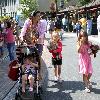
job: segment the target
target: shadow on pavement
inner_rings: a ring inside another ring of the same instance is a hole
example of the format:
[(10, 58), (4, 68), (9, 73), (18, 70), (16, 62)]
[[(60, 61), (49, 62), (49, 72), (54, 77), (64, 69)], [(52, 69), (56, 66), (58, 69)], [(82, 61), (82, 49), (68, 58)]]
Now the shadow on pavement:
[(100, 94), (100, 89), (94, 88), (92, 88), (91, 92), (94, 92), (96, 94)]
[[(78, 91), (83, 91), (84, 89), (84, 87), (83, 82), (79, 81), (64, 81), (61, 83), (54, 82), (54, 80), (47, 80), (52, 82), (55, 84), (51, 86), (46, 87), (49, 89), (45, 92), (46, 97), (45, 95), (45, 99), (42, 100), (73, 100), (72, 96), (71, 98), (71, 93), (74, 93)], [(93, 92), (97, 94), (100, 94), (100, 90), (98, 89), (93, 89)], [(97, 84), (93, 82), (93, 85), (95, 85)], [(56, 89), (56, 91), (53, 90)]]

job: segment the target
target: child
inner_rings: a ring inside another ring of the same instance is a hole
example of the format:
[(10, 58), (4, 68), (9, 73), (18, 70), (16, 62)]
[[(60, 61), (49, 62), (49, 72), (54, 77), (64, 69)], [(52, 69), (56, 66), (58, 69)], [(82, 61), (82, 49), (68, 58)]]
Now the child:
[(78, 38), (81, 28), (81, 22), (79, 20), (76, 24), (76, 28), (77, 36)]
[(5, 39), (7, 47), (9, 54), (10, 61), (13, 61), (15, 58), (15, 53), (14, 55), (15, 49), (15, 36), (13, 34), (13, 29), (11, 23), (12, 22), (7, 21), (6, 23), (7, 27), (6, 25), (6, 30), (4, 31), (6, 31), (5, 35)]
[[(29, 54), (25, 57), (24, 64), (22, 66), (22, 74), (23, 72), (22, 79), (22, 91), (24, 94), (25, 90), (25, 84), (28, 78), (30, 85), (29, 91), (33, 91), (34, 77), (35, 79), (36, 73), (36, 69), (34, 68), (38, 67), (38, 63), (36, 59), (35, 58), (37, 57), (32, 57), (35, 55)], [(33, 63), (34, 62), (36, 63)]]
[(53, 49), (49, 49), (49, 52), (52, 53), (52, 63), (54, 66), (55, 79), (56, 83), (57, 81), (61, 82), (61, 77), (60, 76), (61, 72), (62, 58), (62, 53), (61, 55), (62, 48), (62, 44), (59, 37), (59, 35), (56, 31), (54, 32), (53, 32), (52, 36), (52, 40), (51, 41), (53, 42), (50, 42), (54, 45), (55, 43), (56, 47), (55, 45)]
[(88, 36), (86, 32), (82, 31), (81, 31), (79, 35), (77, 44), (77, 48), (79, 55), (79, 72), (83, 74), (83, 80), (85, 84), (85, 90), (86, 92), (90, 92), (90, 85), (91, 87), (90, 79), (93, 71), (91, 61), (91, 57), (89, 56), (93, 53), (92, 52), (90, 47), (91, 45), (88, 40)]

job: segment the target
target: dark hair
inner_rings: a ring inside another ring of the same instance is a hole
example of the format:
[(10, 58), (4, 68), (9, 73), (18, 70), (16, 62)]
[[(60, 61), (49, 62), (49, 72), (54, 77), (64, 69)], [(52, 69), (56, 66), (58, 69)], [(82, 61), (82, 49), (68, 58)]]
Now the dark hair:
[(7, 24), (7, 28), (10, 28), (11, 26), (11, 22), (7, 21), (6, 24)]
[(88, 42), (88, 36), (86, 31), (83, 30), (79, 31), (83, 33), (81, 34), (80, 32), (78, 39), (79, 42), (81, 38), (82, 37), (86, 37), (87, 40), (86, 43)]
[(41, 12), (39, 11), (33, 11), (31, 14), (31, 18), (33, 16), (34, 17), (39, 13)]
[(41, 17), (42, 19), (46, 19), (46, 14), (43, 12), (41, 12)]

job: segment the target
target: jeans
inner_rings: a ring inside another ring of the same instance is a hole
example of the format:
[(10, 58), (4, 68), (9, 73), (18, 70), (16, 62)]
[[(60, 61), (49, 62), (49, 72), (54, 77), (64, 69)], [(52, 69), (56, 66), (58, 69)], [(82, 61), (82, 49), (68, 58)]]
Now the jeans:
[(7, 47), (9, 54), (10, 61), (14, 60), (15, 56), (15, 42), (11, 43), (7, 43)]
[(0, 46), (0, 58), (3, 54), (3, 47)]

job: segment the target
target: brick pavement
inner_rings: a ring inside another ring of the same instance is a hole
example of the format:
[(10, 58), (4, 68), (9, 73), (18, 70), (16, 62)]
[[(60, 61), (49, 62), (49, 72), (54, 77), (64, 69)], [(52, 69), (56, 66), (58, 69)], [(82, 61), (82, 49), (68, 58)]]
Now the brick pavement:
[(12, 82), (8, 77), (8, 64), (9, 62), (8, 53), (6, 48), (4, 48), (4, 54), (0, 61), (0, 100), (2, 100), (7, 94), (13, 86), (15, 83), (16, 82)]

